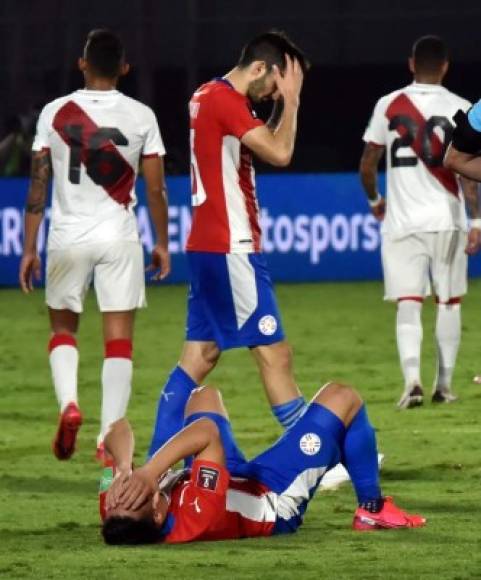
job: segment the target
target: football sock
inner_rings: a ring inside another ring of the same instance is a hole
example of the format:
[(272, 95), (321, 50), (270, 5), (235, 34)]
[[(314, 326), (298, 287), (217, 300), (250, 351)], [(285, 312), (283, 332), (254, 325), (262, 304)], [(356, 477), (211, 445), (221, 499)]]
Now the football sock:
[(375, 432), (369, 421), (365, 406), (363, 405), (347, 428), (342, 450), (343, 462), (351, 478), (360, 506), (371, 511), (382, 509), (382, 496), (379, 479), (378, 456)]
[(280, 424), (286, 429), (290, 428), (304, 412), (307, 406), (304, 398), (302, 396), (285, 403), (272, 406), (271, 408), (274, 415)]
[(149, 458), (169, 439), (183, 427), (185, 406), (193, 389), (197, 387), (196, 383), (180, 366), (176, 366), (171, 373), (161, 393), (158, 404), (156, 420), (151, 442), (148, 453)]
[(455, 365), (461, 334), (461, 310), (459, 302), (452, 304), (438, 304), (437, 316), (435, 333), (438, 353), (437, 372), (435, 383), (436, 388), (449, 388), (451, 384), (452, 376)]
[(397, 312), (396, 329), (397, 342), (400, 361), (406, 387), (410, 387), (417, 384), (421, 386), (420, 373), (420, 366), (421, 346), (423, 334), (421, 319), (422, 303), (412, 300), (402, 300), (398, 302)]
[(48, 345), (50, 366), (55, 390), (61, 413), (69, 403), (73, 402), (77, 404), (78, 400), (77, 395), (77, 380), (78, 362), (79, 358), (76, 340), (74, 336), (67, 334), (54, 334), (51, 338)]
[(110, 425), (125, 416), (131, 392), (131, 384), (133, 371), (132, 358), (132, 344), (131, 340), (125, 339), (116, 339), (105, 342), (105, 356), (102, 371), (102, 399), (101, 422), (101, 430), (100, 437), (103, 439)]

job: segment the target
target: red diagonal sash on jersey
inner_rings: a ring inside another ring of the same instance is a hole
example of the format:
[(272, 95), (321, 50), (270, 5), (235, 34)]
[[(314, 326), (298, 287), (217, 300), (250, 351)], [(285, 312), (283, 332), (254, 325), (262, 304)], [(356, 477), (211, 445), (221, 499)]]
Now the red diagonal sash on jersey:
[[(451, 171), (442, 166), (430, 167), (423, 161), (422, 148), (422, 142), (426, 121), (421, 113), (409, 98), (405, 94), (401, 94), (393, 100), (387, 109), (385, 114), (389, 120), (398, 115), (406, 115), (416, 122), (418, 129), (415, 139), (410, 146), (416, 154), (419, 160), (423, 162), (426, 168), (438, 181), (443, 187), (455, 196), (459, 195), (458, 184), (454, 175)], [(431, 136), (433, 153), (440, 155), (444, 146), (435, 132)], [(397, 130), (400, 135), (404, 136), (403, 127), (399, 126)]]
[[(88, 145), (92, 136), (100, 129), (91, 118), (72, 100), (63, 105), (56, 114), (53, 122), (53, 126), (64, 142), (70, 147), (72, 142), (64, 127), (70, 125), (80, 125), (82, 128), (81, 162), (86, 166), (88, 162), (89, 149)], [(122, 169), (120, 176), (113, 184), (105, 185), (101, 185), (112, 199), (122, 205), (127, 206), (131, 201), (130, 193), (133, 187), (135, 178), (134, 171), (130, 164), (126, 161), (117, 148), (109, 139), (105, 139), (101, 144), (102, 150), (115, 156), (116, 162), (121, 163)], [(102, 164), (99, 170), (105, 172), (109, 171), (108, 164)]]

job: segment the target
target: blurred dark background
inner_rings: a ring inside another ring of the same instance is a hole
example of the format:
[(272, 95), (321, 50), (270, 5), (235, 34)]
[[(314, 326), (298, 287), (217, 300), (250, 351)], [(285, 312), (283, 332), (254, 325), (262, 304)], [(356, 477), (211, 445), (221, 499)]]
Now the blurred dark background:
[[(39, 110), (48, 101), (81, 87), (84, 81), (75, 66), (87, 33), (92, 28), (109, 27), (117, 31), (124, 41), (132, 71), (120, 84), (121, 91), (150, 105), (156, 112), (168, 152), (167, 167), (170, 174), (186, 173), (188, 169), (188, 120), (186, 103), (196, 86), (216, 75), (222, 75), (236, 63), (241, 46), (253, 35), (271, 28), (283, 29), (307, 53), (313, 65), (303, 90), (296, 155), (289, 170), (298, 172), (347, 171), (356, 169), (362, 145), (361, 136), (377, 97), (411, 82), (407, 61), (413, 40), (424, 34), (440, 34), (450, 46), (452, 64), (445, 83), (450, 89), (471, 100), (481, 97), (481, 0), (438, 1), (317, 0), (128, 0), (0, 0), (0, 175), (28, 174), (31, 137)], [(260, 116), (267, 116), (270, 109), (262, 108)]]

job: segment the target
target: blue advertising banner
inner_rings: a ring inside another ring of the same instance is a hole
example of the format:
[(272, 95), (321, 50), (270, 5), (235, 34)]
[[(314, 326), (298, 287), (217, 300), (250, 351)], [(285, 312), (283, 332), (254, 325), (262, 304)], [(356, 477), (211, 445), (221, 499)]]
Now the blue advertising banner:
[[(274, 280), (289, 282), (316, 281), (366, 280), (380, 279), (382, 275), (379, 251), (380, 237), (378, 224), (370, 213), (359, 183), (357, 174), (304, 174), (260, 175), (257, 180), (264, 248)], [(18, 269), (22, 248), (23, 211), (28, 183), (28, 179), (2, 179), (0, 183), (0, 286), (12, 286), (17, 284)], [(188, 275), (184, 249), (191, 223), (189, 181), (188, 177), (172, 177), (168, 179), (169, 197), (169, 236), (173, 267), (169, 283), (187, 282)], [(138, 202), (136, 210), (140, 234), (146, 253), (146, 260), (155, 240), (145, 201), (144, 182), (140, 179), (137, 186)], [(44, 258), (49, 218), (48, 208), (39, 238), (39, 249)], [(470, 260), (470, 275), (481, 275), (481, 256)]]

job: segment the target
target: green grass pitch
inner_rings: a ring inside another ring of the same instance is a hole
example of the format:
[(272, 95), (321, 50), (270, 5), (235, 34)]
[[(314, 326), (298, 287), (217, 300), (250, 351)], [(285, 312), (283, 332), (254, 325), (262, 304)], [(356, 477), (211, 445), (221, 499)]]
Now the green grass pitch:
[[(471, 383), (472, 375), (481, 371), (481, 282), (473, 282), (463, 312), (463, 338), (454, 383), (461, 400), (451, 406), (431, 406), (399, 413), (394, 407), (402, 386), (394, 338), (394, 307), (381, 301), (382, 287), (377, 283), (278, 286), (278, 294), (286, 332), (294, 348), (296, 376), (301, 387), (309, 398), (322, 383), (332, 378), (357, 385), (366, 400), (386, 462), (383, 471), (383, 492), (394, 495), (399, 504), (428, 517), (428, 526), (420, 530), (363, 534), (352, 532), (350, 526), (355, 503), (350, 485), (329, 494), (317, 494), (309, 507), (304, 527), (292, 536), (178, 546), (114, 548), (104, 546), (100, 540), (96, 493), (100, 471), (93, 459), (99, 414), (99, 381), (102, 356), (101, 326), (92, 295), (88, 299), (79, 335), (80, 358), (80, 402), (86, 419), (79, 436), (79, 451), (69, 463), (56, 462), (49, 447), (56, 426), (57, 410), (46, 357), (47, 322), (41, 290), (28, 298), (13, 290), (0, 291), (0, 578), (138, 579), (308, 579), (481, 578), (481, 489), (481, 388)], [(134, 386), (129, 413), (137, 438), (137, 461), (142, 461), (150, 436), (160, 386), (177, 359), (183, 338), (186, 288), (165, 286), (148, 290), (149, 308), (139, 314), (136, 333)], [(226, 352), (210, 382), (222, 389), (241, 446), (249, 455), (259, 451), (278, 437), (279, 429), (270, 414), (253, 361), (247, 351)], [(425, 308), (423, 378), (428, 391), (434, 375), (433, 306), (429, 301)]]

